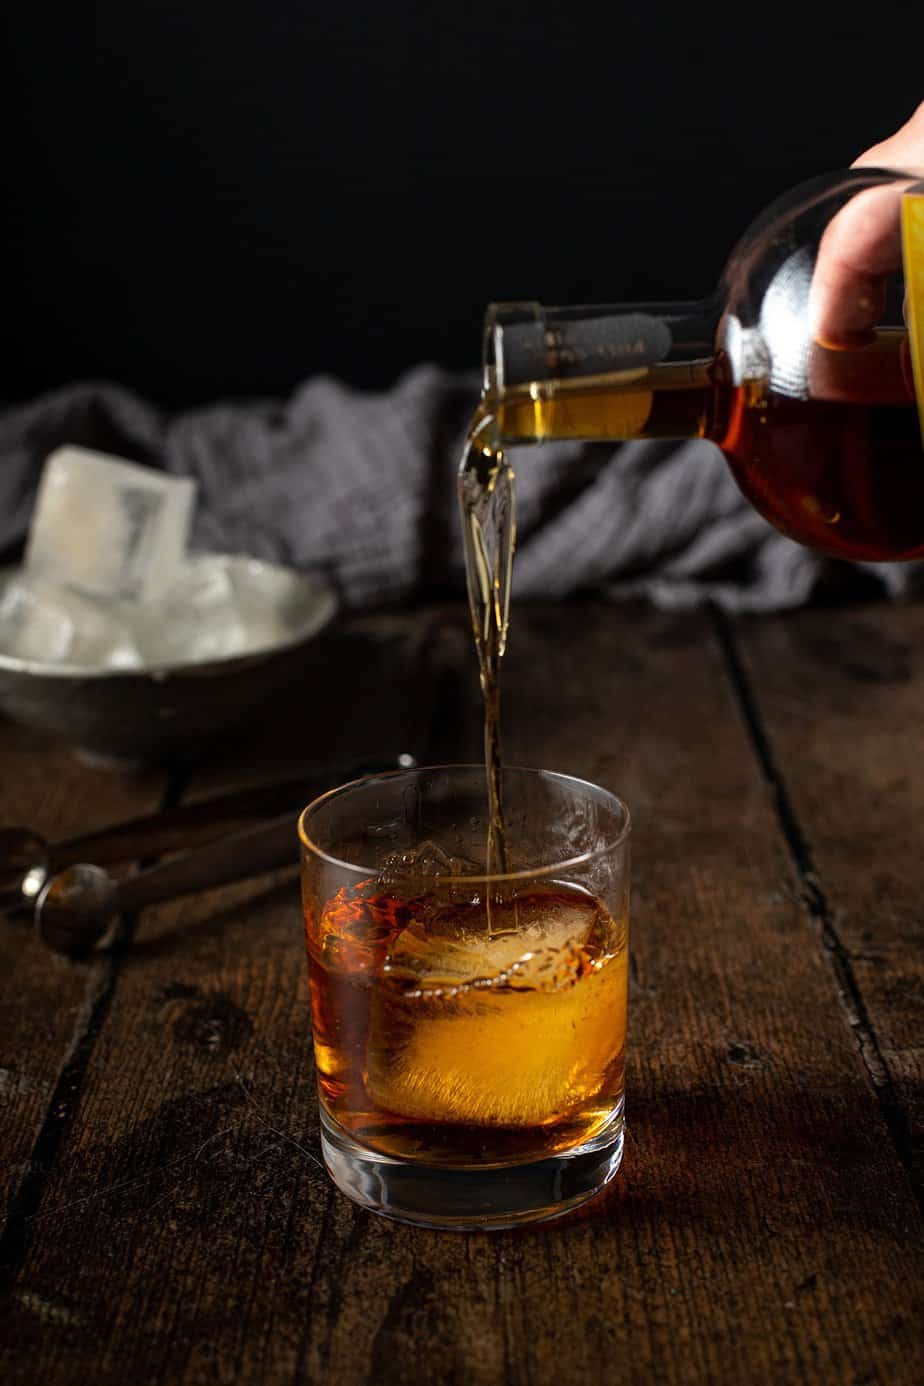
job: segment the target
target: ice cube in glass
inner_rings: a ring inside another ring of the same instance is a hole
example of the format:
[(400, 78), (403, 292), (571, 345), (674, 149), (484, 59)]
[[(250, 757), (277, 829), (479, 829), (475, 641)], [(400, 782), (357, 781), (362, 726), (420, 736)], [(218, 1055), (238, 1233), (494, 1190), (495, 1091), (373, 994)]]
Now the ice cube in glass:
[(562, 1113), (598, 1086), (613, 1060), (613, 1037), (625, 1024), (626, 957), (624, 936), (615, 922), (601, 912), (597, 901), (572, 889), (536, 888), (524, 897), (493, 904), (489, 934), (482, 907), (422, 902), (390, 949), (383, 970), (383, 983), (372, 995), (367, 1087), (376, 1102), (406, 1118), (526, 1127)]

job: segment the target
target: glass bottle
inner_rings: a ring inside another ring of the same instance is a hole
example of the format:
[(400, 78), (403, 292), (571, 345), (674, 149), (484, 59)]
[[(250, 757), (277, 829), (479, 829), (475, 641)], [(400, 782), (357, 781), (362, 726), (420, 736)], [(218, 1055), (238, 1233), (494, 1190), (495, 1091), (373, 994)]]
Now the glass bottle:
[(706, 438), (719, 445), (745, 497), (777, 528), (803, 544), (845, 559), (890, 560), (924, 557), (924, 392), (919, 355), (924, 339), (924, 187), (921, 172), (860, 168), (831, 174), (802, 184), (768, 207), (736, 245), (713, 296), (702, 302), (548, 308), (535, 303), (494, 303), (485, 316), (483, 399), (472, 432), (484, 457), (498, 458), (509, 446), (559, 439)]

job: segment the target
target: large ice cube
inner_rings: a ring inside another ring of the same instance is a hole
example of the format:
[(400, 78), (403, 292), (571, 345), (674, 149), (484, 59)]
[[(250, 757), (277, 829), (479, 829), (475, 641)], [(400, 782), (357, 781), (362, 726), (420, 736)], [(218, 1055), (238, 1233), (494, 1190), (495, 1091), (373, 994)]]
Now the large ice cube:
[(504, 988), (549, 991), (568, 985), (579, 977), (592, 936), (597, 948), (596, 933), (602, 911), (592, 896), (554, 890), (537, 890), (519, 898), (491, 902), (490, 931), (483, 905), (471, 904), (464, 910), (448, 897), (433, 896), (412, 904), (413, 916), (389, 950), (382, 974), (407, 984), (410, 994), (425, 998), (461, 996), (472, 990)]
[(90, 600), (69, 589), (58, 587), (42, 578), (19, 572), (13, 575), (0, 590), (0, 651), (16, 658), (50, 664), (62, 664), (87, 668), (127, 669), (140, 666), (142, 659), (129, 627), (117, 607)]
[(195, 495), (195, 482), (70, 444), (55, 451), (45, 461), (26, 548), (25, 564), (28, 574), (70, 587), (84, 594), (125, 601), (151, 600), (164, 592), (176, 576), (187, 544)]
[(493, 937), (468, 928), (450, 932), (447, 918), (414, 918), (390, 948), (381, 984), (373, 989), (367, 1075), (370, 1097), (383, 1107), (412, 1119), (526, 1127), (546, 1122), (594, 1094), (624, 1045), (626, 1009), (626, 952), (624, 935), (591, 898), (549, 891), (492, 910)]

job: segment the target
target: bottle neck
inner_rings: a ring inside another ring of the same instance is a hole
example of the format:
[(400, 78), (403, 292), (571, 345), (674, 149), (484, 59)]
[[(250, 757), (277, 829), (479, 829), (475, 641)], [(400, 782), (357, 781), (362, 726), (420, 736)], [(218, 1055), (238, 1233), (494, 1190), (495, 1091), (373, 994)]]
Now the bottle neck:
[(637, 438), (688, 438), (710, 436), (714, 426), (713, 366), (719, 313), (707, 303), (546, 308), (536, 304), (503, 304), (490, 307), (486, 320), (482, 409), (495, 446), (540, 442), (547, 439), (622, 440)]
[(519, 387), (619, 376), (669, 365), (706, 364), (713, 359), (719, 313), (713, 301), (701, 302), (547, 307), (536, 302), (491, 304), (486, 313), (483, 358), (484, 395), (497, 397)]

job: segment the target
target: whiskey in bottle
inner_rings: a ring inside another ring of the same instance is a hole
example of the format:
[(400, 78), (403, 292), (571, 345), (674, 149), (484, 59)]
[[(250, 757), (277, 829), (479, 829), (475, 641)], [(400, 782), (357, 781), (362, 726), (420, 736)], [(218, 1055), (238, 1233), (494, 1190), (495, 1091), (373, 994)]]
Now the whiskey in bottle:
[[(743, 494), (775, 527), (803, 544), (843, 559), (892, 560), (924, 557), (924, 459), (919, 341), (924, 335), (924, 303), (916, 303), (906, 276), (909, 257), (919, 255), (918, 278), (924, 277), (924, 184), (919, 173), (863, 168), (811, 180), (768, 208), (733, 251), (716, 294), (706, 302), (551, 308), (532, 303), (491, 305), (486, 316), (483, 399), (469, 434), (483, 458), (548, 439), (708, 438), (721, 449)], [(918, 210), (916, 246), (909, 210)]]
[(492, 304), (485, 319), (483, 397), (469, 429), (458, 478), (470, 610), (485, 707), (485, 758), (489, 808), (488, 861), (503, 870), (506, 857), (499, 718), (499, 671), (506, 643), (515, 538), (515, 477), (509, 450), (547, 440), (709, 439), (720, 448), (743, 494), (773, 526), (807, 546), (846, 560), (900, 560), (924, 557), (924, 184), (922, 172), (861, 168), (834, 173), (801, 185), (767, 208), (736, 246), (714, 296), (702, 302), (549, 308), (533, 302)]

